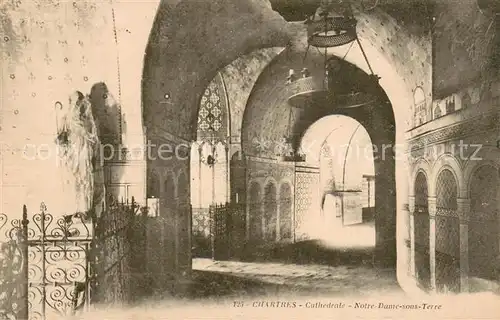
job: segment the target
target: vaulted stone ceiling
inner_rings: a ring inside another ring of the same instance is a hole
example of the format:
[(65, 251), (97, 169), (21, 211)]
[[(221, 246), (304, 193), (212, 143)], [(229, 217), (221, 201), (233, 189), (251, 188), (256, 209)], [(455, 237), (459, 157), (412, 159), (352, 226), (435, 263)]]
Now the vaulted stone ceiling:
[[(146, 62), (145, 77), (150, 85), (146, 85), (143, 96), (150, 101), (145, 102), (146, 121), (153, 122), (158, 119), (157, 115), (169, 108), (185, 110), (186, 114), (173, 117), (183, 121), (165, 121), (170, 131), (190, 139), (196, 119), (197, 107), (202, 91), (217, 72), (243, 55), (262, 48), (271, 47), (283, 47), (298, 37), (303, 30), (303, 25), (287, 21), (266, 1), (251, 1), (219, 0), (201, 4), (197, 1), (184, 0), (175, 7), (161, 14), (161, 21), (157, 21), (148, 52), (154, 58)], [(410, 97), (415, 87), (422, 86), (427, 95), (431, 94), (431, 60), (430, 35), (424, 32), (419, 34), (411, 33), (395, 19), (378, 7), (366, 13), (358, 6), (357, 17), (359, 21), (358, 31), (362, 42), (378, 54), (372, 57), (372, 64), (376, 72), (383, 77), (387, 70), (386, 66), (391, 65), (393, 75), (384, 77), (390, 82), (395, 73), (400, 80), (400, 86), (393, 89), (398, 95)], [(411, 108), (411, 99), (400, 99), (398, 108)], [(164, 95), (167, 90), (171, 98), (168, 104), (161, 104)], [(400, 120), (409, 123), (408, 116), (401, 116)], [(352, 58), (351, 62), (360, 58), (359, 54)], [(339, 56), (343, 52), (331, 52)], [(422, 25), (417, 20), (414, 25)], [(179, 111), (170, 111), (175, 115)]]

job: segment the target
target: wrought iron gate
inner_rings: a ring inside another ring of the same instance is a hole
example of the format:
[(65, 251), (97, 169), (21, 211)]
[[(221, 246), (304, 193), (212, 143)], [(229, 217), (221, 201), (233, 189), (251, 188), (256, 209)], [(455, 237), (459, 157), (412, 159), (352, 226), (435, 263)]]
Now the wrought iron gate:
[(90, 219), (78, 214), (56, 218), (47, 211), (47, 207), (42, 203), (39, 213), (29, 216), (25, 205), (21, 219), (10, 219), (4, 214), (0, 214), (0, 238), (2, 253), (0, 260), (0, 319), (33, 320), (51, 318), (51, 315), (72, 315), (80, 310), (87, 309), (91, 303), (116, 303), (129, 302), (135, 281), (142, 281), (131, 277), (134, 275), (133, 262), (135, 253), (145, 251), (139, 247), (146, 244), (141, 241), (134, 241), (136, 233), (143, 227), (137, 214), (139, 206), (133, 203), (115, 203), (105, 210), (99, 219)]
[(242, 251), (245, 239), (246, 227), (245, 207), (244, 204), (230, 204), (229, 203), (222, 205), (214, 205), (210, 206), (210, 220), (212, 256), (213, 260), (227, 260), (238, 257)]

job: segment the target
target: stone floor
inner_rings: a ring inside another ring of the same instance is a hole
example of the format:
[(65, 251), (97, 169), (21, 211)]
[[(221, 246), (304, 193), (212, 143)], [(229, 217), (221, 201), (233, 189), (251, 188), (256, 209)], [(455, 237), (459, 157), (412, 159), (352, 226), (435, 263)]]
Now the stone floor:
[(316, 294), (332, 296), (365, 296), (377, 294), (398, 293), (403, 293), (399, 287), (395, 278), (395, 273), (391, 270), (378, 270), (369, 266), (333, 266), (318, 264), (305, 264), (270, 262), (215, 261), (208, 259), (193, 259), (193, 285), (191, 293), (194, 298), (244, 297), (306, 295)]

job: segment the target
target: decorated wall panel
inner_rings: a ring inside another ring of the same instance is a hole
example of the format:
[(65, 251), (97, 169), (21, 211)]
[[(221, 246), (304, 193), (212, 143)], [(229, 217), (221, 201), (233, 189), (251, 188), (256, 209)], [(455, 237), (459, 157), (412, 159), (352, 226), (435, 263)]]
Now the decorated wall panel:
[(314, 230), (320, 224), (317, 224), (320, 212), (319, 191), (319, 174), (316, 170), (296, 169), (295, 188), (295, 219), (294, 223), (295, 235), (295, 240), (299, 241), (311, 239), (315, 238)]
[(277, 234), (276, 230), (278, 221), (277, 220), (278, 209), (277, 196), (277, 189), (275, 183), (270, 181), (266, 185), (264, 191), (264, 236), (266, 241), (277, 241)]
[(249, 211), (248, 210), (249, 232), (249, 237), (250, 241), (263, 241), (263, 236), (262, 197), (262, 186), (257, 182), (251, 182), (249, 189), (249, 201), (248, 205)]
[(293, 218), (292, 215), (292, 206), (293, 196), (291, 191), (291, 187), (289, 183), (283, 183), (280, 187), (279, 200), (280, 204), (279, 217), (279, 240), (293, 240), (292, 227)]
[(436, 184), (436, 202), (437, 208), (435, 221), (436, 229), (435, 235), (436, 239), (436, 286), (438, 291), (443, 292), (449, 291), (454, 292), (460, 291), (460, 225), (457, 210), (457, 202), (458, 186), (454, 175), (450, 169), (443, 169), (438, 176)]

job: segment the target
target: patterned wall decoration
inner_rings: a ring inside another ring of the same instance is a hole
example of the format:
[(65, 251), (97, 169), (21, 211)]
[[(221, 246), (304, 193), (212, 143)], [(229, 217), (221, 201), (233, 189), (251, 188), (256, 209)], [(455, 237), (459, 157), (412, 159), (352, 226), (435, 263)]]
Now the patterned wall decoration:
[(460, 292), (460, 245), (459, 222), (457, 210), (457, 197), (458, 189), (457, 182), (453, 173), (449, 169), (445, 169), (438, 175), (436, 186), (436, 200), (437, 204), (436, 219), (436, 286), (438, 291), (443, 292), (449, 291), (456, 292)]
[(209, 208), (192, 208), (192, 234), (193, 252), (193, 256), (198, 257), (211, 257), (210, 230), (210, 223)]
[(249, 190), (249, 223), (250, 231), (249, 236), (250, 240), (259, 241), (263, 240), (262, 227), (262, 202), (261, 185), (256, 182), (251, 182)]
[(293, 198), (291, 190), (291, 186), (287, 183), (283, 183), (280, 187), (279, 199), (280, 203), (279, 217), (280, 231), (279, 240), (292, 240), (292, 204)]
[(218, 74), (210, 83), (204, 92), (201, 99), (199, 108), (197, 126), (198, 126), (197, 133), (198, 140), (203, 140), (208, 138), (215, 137), (220, 140), (225, 140), (228, 136), (228, 107), (226, 95), (222, 78), (220, 74)]
[(500, 201), (499, 194), (500, 179), (498, 170), (494, 167), (489, 165), (483, 165), (474, 174), (470, 183), (471, 188), (470, 192), (471, 208), (468, 231), (469, 273), (470, 276), (493, 280), (497, 280), (496, 267), (495, 269), (496, 259), (499, 253), (499, 233), (498, 216), (499, 212), (498, 207)]
[[(449, 140), (459, 139), (464, 137), (478, 134), (489, 131), (497, 127), (499, 122), (499, 114), (495, 112), (493, 113), (485, 113), (468, 120), (452, 126), (448, 126), (417, 137), (409, 141), (409, 147), (412, 153), (427, 146), (443, 142)], [(412, 154), (413, 158), (417, 159), (416, 154)]]
[(319, 174), (316, 172), (301, 172), (296, 172), (295, 189), (295, 237), (296, 241), (306, 240), (311, 238), (310, 229), (309, 231), (308, 226), (314, 217), (312, 216), (314, 209), (314, 201), (315, 200), (314, 194), (319, 185)]
[(276, 230), (277, 222), (277, 190), (275, 185), (273, 182), (269, 182), (265, 187), (264, 196), (264, 218), (265, 222), (264, 225), (265, 237), (266, 241), (275, 241), (277, 235)]

